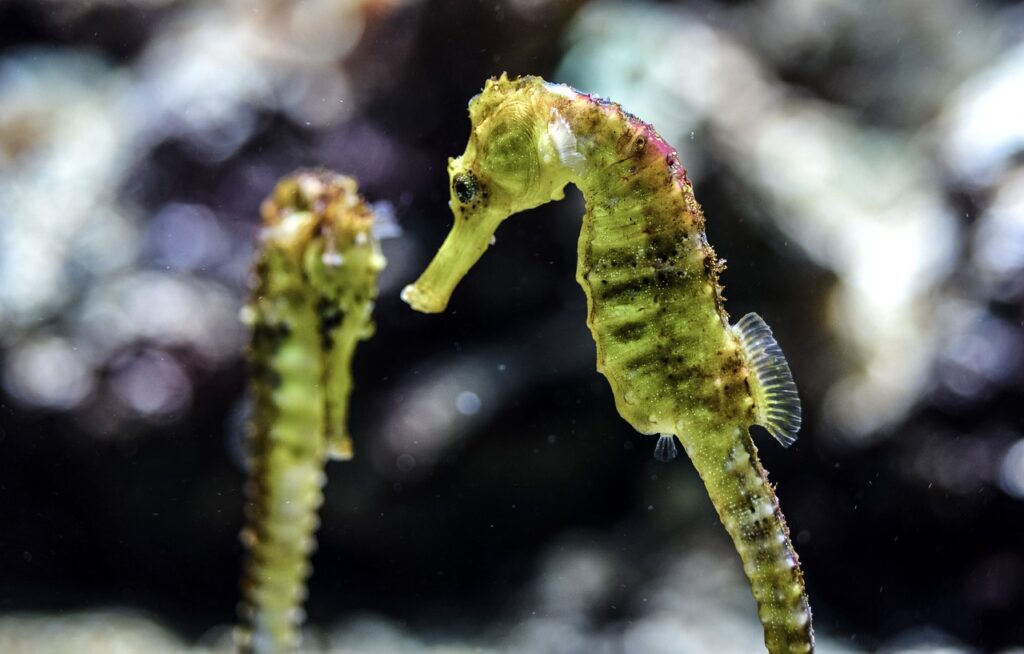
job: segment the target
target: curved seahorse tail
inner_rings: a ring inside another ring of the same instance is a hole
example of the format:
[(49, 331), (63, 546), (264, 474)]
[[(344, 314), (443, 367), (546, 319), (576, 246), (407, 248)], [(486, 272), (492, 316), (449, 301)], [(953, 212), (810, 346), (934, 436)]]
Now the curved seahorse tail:
[[(764, 629), (765, 643), (770, 654), (801, 654), (815, 651), (810, 609), (798, 557), (791, 543), (788, 529), (773, 489), (757, 456), (757, 450), (745, 428), (735, 427), (733, 438), (720, 438), (712, 445), (708, 439), (680, 439), (704, 482), (710, 497), (740, 556), (758, 608), (758, 615)], [(727, 443), (724, 447), (716, 442)]]

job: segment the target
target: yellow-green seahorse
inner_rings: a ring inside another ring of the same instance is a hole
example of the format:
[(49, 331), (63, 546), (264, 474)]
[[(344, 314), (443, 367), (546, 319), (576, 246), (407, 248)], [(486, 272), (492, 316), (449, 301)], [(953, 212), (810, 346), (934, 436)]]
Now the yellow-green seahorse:
[(373, 233), (374, 213), (358, 194), (354, 180), (324, 170), (301, 171), (282, 180), (263, 205), (262, 247), (254, 269), (252, 298), (242, 315), (253, 331), (248, 355), (254, 411), (250, 434), (250, 477), (247, 484), (246, 524), (241, 537), (248, 551), (242, 586), (241, 626), (236, 637), (240, 651), (264, 654), (291, 652), (298, 646), (306, 579), (310, 572), (309, 555), (313, 552), (327, 459), (351, 459), (352, 447), (346, 426), (349, 396), (352, 388), (351, 362), (356, 343), (373, 335), (371, 313), (377, 292), (377, 278), (385, 263)]
[(648, 125), (609, 101), (534, 77), (503, 77), (487, 81), (484, 91), (469, 102), (472, 131), (464, 155), (449, 160), (453, 228), (424, 274), (401, 295), (413, 308), (426, 312), (442, 312), (457, 284), (489, 246), (497, 226), (510, 215), (561, 198), (566, 185), (573, 182), (584, 195), (586, 211), (579, 240), (577, 278), (589, 300), (587, 321), (597, 345), (597, 368), (610, 382), (618, 411), (638, 432), (661, 435), (655, 451), (659, 458), (673, 458), (677, 436), (704, 481), (712, 501), (741, 558), (755, 598), (770, 653), (812, 652), (814, 648), (810, 611), (799, 564), (782, 514), (747, 428), (760, 423), (786, 447), (794, 441), (800, 425), (800, 404), (789, 368), (767, 325), (754, 313), (730, 326), (718, 277), (724, 267), (706, 241), (703, 214), (674, 150)]

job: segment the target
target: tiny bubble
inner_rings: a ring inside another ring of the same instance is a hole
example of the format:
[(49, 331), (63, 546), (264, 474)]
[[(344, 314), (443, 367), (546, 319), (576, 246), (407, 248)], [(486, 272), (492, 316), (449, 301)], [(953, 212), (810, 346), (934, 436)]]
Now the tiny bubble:
[(396, 462), (396, 466), (400, 472), (410, 472), (415, 466), (416, 462), (414, 457), (406, 452), (397, 457)]
[(479, 412), (482, 404), (480, 398), (476, 393), (469, 391), (462, 391), (457, 397), (455, 401), (455, 406), (458, 412), (464, 415), (471, 416)]

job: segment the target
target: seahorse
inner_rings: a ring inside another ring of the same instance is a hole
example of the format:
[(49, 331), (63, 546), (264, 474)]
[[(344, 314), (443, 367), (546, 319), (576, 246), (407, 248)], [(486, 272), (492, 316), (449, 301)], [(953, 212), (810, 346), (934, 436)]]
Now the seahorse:
[(650, 126), (607, 100), (532, 76), (510, 79), (505, 75), (490, 80), (468, 104), (472, 130), (464, 154), (449, 160), (450, 202), (455, 224), (419, 280), (403, 289), (402, 298), (419, 312), (442, 312), (456, 286), (487, 249), (498, 225), (511, 215), (563, 197), (566, 184), (573, 183), (583, 192), (586, 208), (578, 244), (577, 278), (587, 297), (587, 323), (596, 342), (597, 367), (610, 383), (618, 413), (641, 433), (660, 435), (654, 454), (663, 460), (674, 457), (678, 438), (701, 477), (713, 503), (740, 556), (755, 599), (769, 653), (813, 652), (811, 614), (799, 563), (782, 513), (747, 428), (762, 424), (784, 447), (794, 443), (801, 420), (799, 397), (787, 363), (767, 324), (753, 313), (730, 326), (719, 277), (725, 267), (706, 240), (704, 216), (676, 152)]
[(291, 652), (298, 647), (303, 605), (325, 479), (324, 467), (328, 459), (348, 460), (354, 455), (347, 425), (348, 402), (352, 386), (351, 363), (356, 343), (373, 335), (372, 309), (377, 293), (377, 279), (386, 262), (373, 235), (374, 213), (358, 194), (354, 180), (324, 170), (300, 171), (280, 181), (262, 207), (262, 247), (254, 267), (252, 297), (242, 314), (252, 331), (248, 360), (254, 409), (250, 432), (249, 479), (247, 483), (246, 524), (240, 537), (247, 550), (242, 586), (241, 627), (235, 632), (239, 651), (260, 654)]

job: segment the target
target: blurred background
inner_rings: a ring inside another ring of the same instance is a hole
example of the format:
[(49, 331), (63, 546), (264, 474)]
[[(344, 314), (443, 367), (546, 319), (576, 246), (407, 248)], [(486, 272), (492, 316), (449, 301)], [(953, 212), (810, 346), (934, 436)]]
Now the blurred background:
[(737, 558), (688, 460), (662, 464), (652, 458), (655, 439), (636, 434), (617, 416), (584, 322), (585, 299), (574, 279), (575, 245), (583, 209), (579, 193), (506, 223), (442, 316), (419, 316), (398, 300), (398, 291), (421, 271), (449, 228), (446, 158), (462, 153), (468, 134), (467, 100), (495, 73), (537, 74), (615, 99), (675, 144), (708, 216), (709, 239), (729, 265), (723, 279), (733, 316), (757, 310), (775, 330), (802, 392), (806, 427), (791, 451), (754, 430), (802, 559), (821, 652), (1024, 653), (1024, 21), (1024, 6), (992, 0), (698, 0), (684, 3), (473, 0), (0, 0), (0, 652), (227, 652), (238, 594), (245, 415), (244, 329), (238, 320), (258, 228), (258, 205), (277, 179), (299, 166), (324, 165), (356, 176), (365, 195), (400, 222), (404, 234), (386, 241), (377, 335), (357, 351), (352, 417), (357, 459), (331, 464), (307, 609), (309, 651), (363, 652), (684, 653), (763, 651), (754, 605)]

